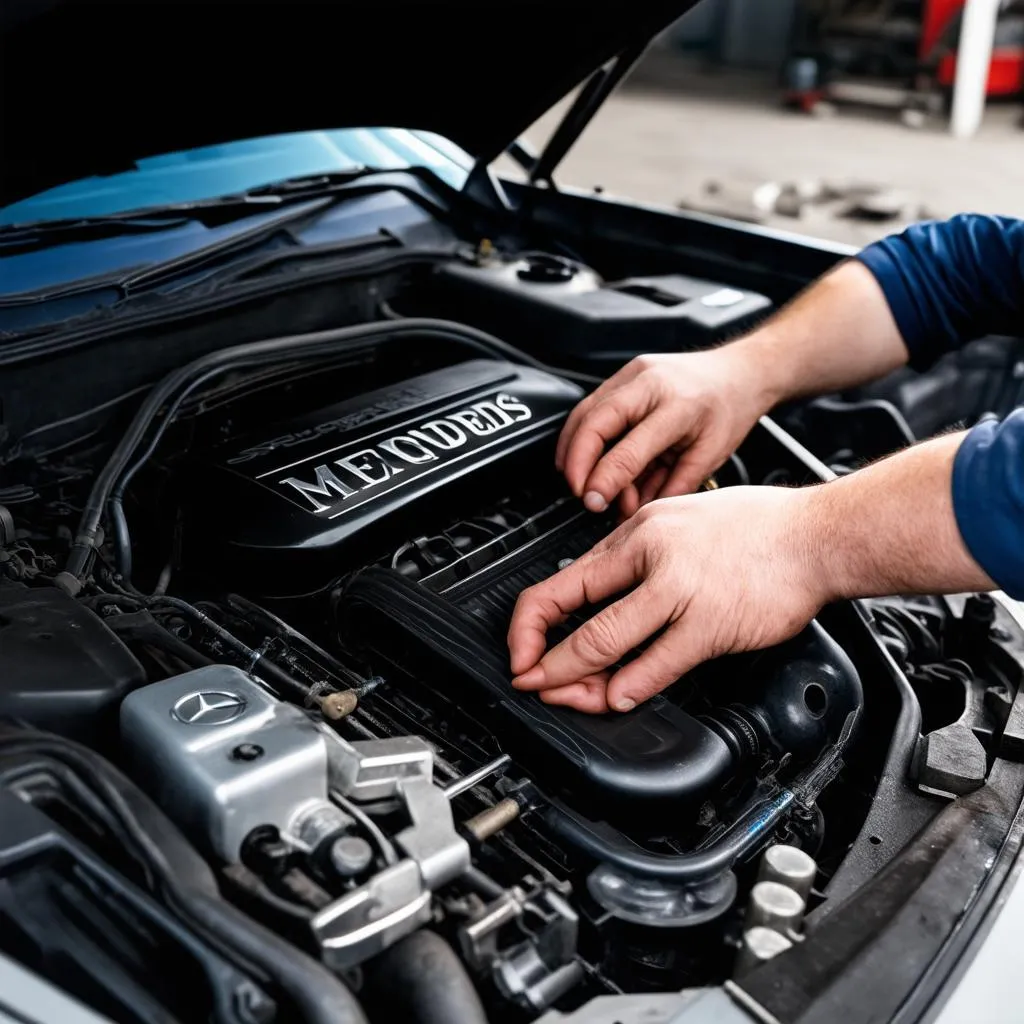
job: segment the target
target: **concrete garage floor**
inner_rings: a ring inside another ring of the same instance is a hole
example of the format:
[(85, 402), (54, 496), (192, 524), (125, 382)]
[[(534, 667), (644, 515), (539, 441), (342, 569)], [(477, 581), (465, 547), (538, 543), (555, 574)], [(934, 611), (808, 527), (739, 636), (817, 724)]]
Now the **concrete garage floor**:
[[(700, 201), (705, 184), (714, 178), (726, 185), (731, 197), (749, 195), (757, 182), (822, 180), (832, 183), (867, 183), (900, 190), (912, 200), (908, 214), (889, 221), (857, 221), (833, 216), (835, 208), (807, 207), (800, 218), (770, 215), (764, 224), (859, 246), (898, 229), (906, 220), (969, 211), (1024, 216), (1024, 128), (1019, 127), (1021, 105), (989, 105), (981, 132), (969, 142), (950, 137), (941, 118), (918, 130), (903, 126), (896, 113), (841, 106), (833, 117), (819, 118), (781, 109), (773, 79), (726, 72), (708, 72), (686, 66), (678, 57), (656, 53), (613, 95), (562, 164), (556, 180), (579, 187), (603, 186), (608, 192), (674, 208), (683, 200)], [(546, 140), (565, 104), (541, 119), (525, 135), (535, 146)]]

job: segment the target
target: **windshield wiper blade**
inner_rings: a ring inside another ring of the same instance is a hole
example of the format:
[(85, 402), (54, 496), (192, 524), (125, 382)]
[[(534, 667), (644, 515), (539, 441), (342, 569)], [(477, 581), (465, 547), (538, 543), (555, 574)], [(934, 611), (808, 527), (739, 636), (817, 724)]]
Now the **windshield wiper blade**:
[(244, 195), (252, 199), (274, 198), (285, 199), (295, 196), (319, 195), (369, 175), (387, 173), (379, 168), (371, 168), (362, 165), (349, 168), (343, 171), (333, 171), (317, 174), (285, 179), (248, 190)]
[[(324, 195), (317, 197), (298, 197), (297, 208), (287, 205), (278, 216), (265, 219), (253, 226), (240, 229), (213, 242), (186, 251), (178, 256), (99, 277), (88, 278), (48, 290), (0, 295), (0, 308), (35, 305), (61, 298), (107, 288), (117, 290), (118, 302), (143, 287), (156, 285), (181, 274), (196, 272), (223, 259), (236, 256), (264, 243), (283, 229), (293, 227), (299, 222), (317, 217), (337, 201), (333, 196)], [(5, 253), (0, 246), (0, 258)]]
[(124, 217), (116, 215), (68, 219), (12, 225), (0, 227), (0, 255), (11, 255), (65, 242), (81, 242), (109, 237), (165, 231), (184, 226), (193, 221), (194, 217), (168, 211), (140, 216)]
[(68, 242), (81, 242), (136, 233), (141, 234), (171, 230), (198, 221), (207, 226), (213, 226), (331, 193), (337, 188), (367, 175), (379, 172), (360, 165), (347, 170), (283, 180), (238, 193), (138, 210), (97, 216), (33, 222), (0, 226), (0, 257)]

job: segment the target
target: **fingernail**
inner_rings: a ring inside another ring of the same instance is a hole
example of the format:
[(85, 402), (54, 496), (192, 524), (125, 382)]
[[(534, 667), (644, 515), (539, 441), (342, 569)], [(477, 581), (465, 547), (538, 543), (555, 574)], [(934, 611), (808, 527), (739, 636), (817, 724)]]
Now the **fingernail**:
[(521, 687), (528, 688), (536, 686), (540, 684), (544, 681), (544, 671), (542, 667), (538, 665), (526, 672), (514, 678), (512, 681), (514, 687)]
[(613, 705), (614, 709), (620, 712), (627, 712), (633, 710), (636, 706), (636, 701), (628, 697), (624, 697), (617, 700)]
[(603, 512), (607, 509), (608, 504), (604, 497), (599, 493), (595, 491), (589, 491), (584, 496), (583, 503), (588, 510), (595, 513), (599, 513)]

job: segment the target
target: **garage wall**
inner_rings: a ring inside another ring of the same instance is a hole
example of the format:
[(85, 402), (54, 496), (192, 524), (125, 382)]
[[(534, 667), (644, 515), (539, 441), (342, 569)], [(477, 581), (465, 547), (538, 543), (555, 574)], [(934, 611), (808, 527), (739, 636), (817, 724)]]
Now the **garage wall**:
[(789, 37), (798, 0), (703, 0), (665, 33), (664, 41), (676, 49), (701, 53), (725, 65), (739, 68), (774, 69), (780, 67), (786, 55)]
[(790, 31), (796, 8), (796, 0), (728, 0), (725, 6), (723, 32), (720, 51), (723, 62), (731, 66), (775, 69), (781, 66), (786, 55)]

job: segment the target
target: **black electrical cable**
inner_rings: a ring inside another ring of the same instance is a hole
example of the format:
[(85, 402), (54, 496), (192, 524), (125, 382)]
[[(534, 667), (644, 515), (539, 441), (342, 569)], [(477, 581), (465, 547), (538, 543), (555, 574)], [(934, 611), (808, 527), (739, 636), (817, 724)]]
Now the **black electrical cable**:
[(386, 866), (391, 866), (398, 863), (399, 857), (394, 845), (372, 818), (355, 803), (346, 798), (340, 791), (332, 789), (329, 794), (333, 802), (353, 817), (362, 828), (373, 840), (377, 847), (381, 858)]
[[(301, 335), (287, 336), (248, 343), (210, 353), (166, 376), (150, 391), (118, 445), (96, 479), (87, 501), (63, 572), (57, 578), (62, 588), (77, 595), (94, 553), (102, 542), (101, 521), (112, 500), (119, 505), (125, 484), (151, 454), (186, 396), (218, 374), (232, 370), (271, 364), (286, 359), (335, 354), (342, 348), (357, 348), (411, 336), (454, 343), (492, 358), (506, 359), (592, 385), (599, 378), (552, 368), (513, 346), (475, 328), (444, 320), (411, 318), (397, 321), (378, 322)], [(125, 522), (117, 521), (116, 545), (118, 570), (127, 578), (126, 567), (130, 570), (130, 543)], [(133, 460), (161, 411), (171, 403), (141, 458)]]
[(165, 606), (175, 609), (211, 631), (218, 639), (237, 653), (245, 662), (245, 670), (260, 679), (276, 691), (279, 697), (301, 703), (309, 697), (310, 689), (275, 664), (264, 657), (261, 651), (251, 648), (198, 608), (180, 599), (163, 595), (153, 599), (151, 607)]
[(214, 664), (213, 660), (191, 645), (185, 642), (152, 618), (151, 614), (147, 612), (142, 615), (138, 613), (126, 617), (128, 621), (106, 619), (107, 626), (130, 646), (138, 647), (143, 646), (169, 655), (190, 669), (200, 668)]
[(130, 534), (120, 494), (111, 497), (109, 505), (109, 514), (111, 521), (114, 547), (118, 571), (125, 581), (130, 581), (132, 574), (132, 558)]
[(261, 606), (239, 594), (229, 593), (225, 599), (229, 609), (244, 616), (248, 621), (265, 630), (270, 634), (290, 644), (295, 644), (305, 649), (306, 655), (316, 661), (321, 662), (323, 667), (337, 678), (354, 688), (365, 685), (367, 680), (341, 662), (334, 656), (279, 617)]
[(745, 464), (736, 453), (732, 453), (728, 459), (734, 468), (738, 476), (740, 485), (749, 485), (750, 481), (750, 476)]

